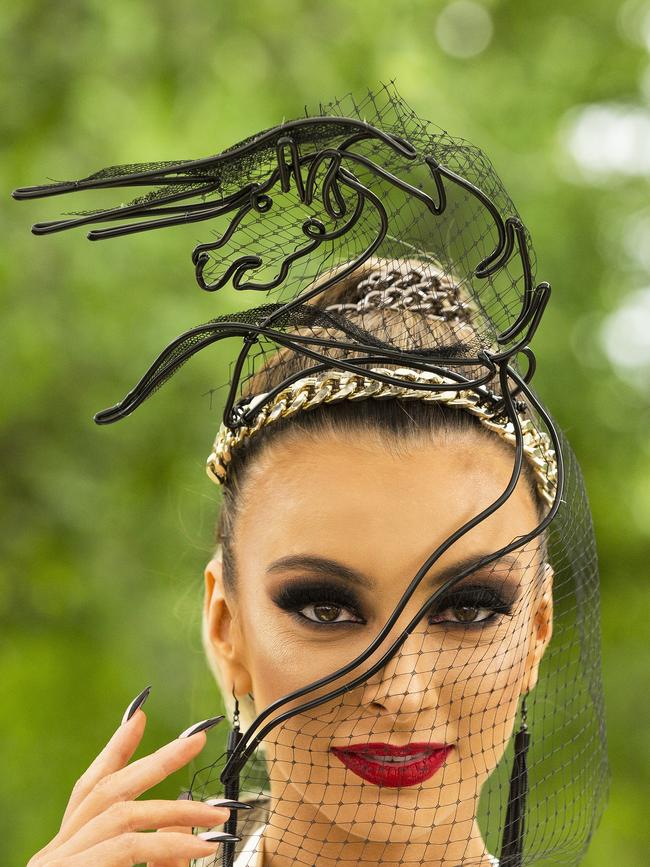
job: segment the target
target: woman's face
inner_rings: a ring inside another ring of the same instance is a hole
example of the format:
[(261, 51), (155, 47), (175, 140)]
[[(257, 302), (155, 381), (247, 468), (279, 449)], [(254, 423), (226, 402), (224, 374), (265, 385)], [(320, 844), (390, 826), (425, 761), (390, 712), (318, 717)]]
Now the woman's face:
[[(237, 693), (253, 692), (257, 713), (284, 695), (318, 680), (359, 656), (384, 625), (411, 579), (435, 548), (497, 498), (510, 480), (513, 452), (483, 436), (412, 440), (398, 453), (367, 432), (349, 438), (332, 434), (314, 441), (304, 436), (278, 441), (251, 466), (233, 539), (238, 582), (233, 594), (224, 593), (217, 560), (206, 569), (206, 610), (215, 651)], [(468, 576), (430, 607), (394, 657), (366, 681), (327, 703), (289, 719), (272, 730), (264, 741), (273, 792), (304, 815), (341, 828), (342, 839), (404, 840), (404, 833), (429, 837), (432, 829), (473, 821), (481, 786), (497, 765), (512, 732), (519, 696), (535, 684), (537, 667), (551, 633), (551, 570), (542, 563), (538, 538), (526, 547)], [(388, 637), (394, 639), (441, 582), (471, 562), (493, 552), (533, 529), (539, 521), (532, 495), (522, 479), (503, 506), (452, 545), (430, 569)], [(366, 671), (382, 654), (376, 652), (359, 670)]]

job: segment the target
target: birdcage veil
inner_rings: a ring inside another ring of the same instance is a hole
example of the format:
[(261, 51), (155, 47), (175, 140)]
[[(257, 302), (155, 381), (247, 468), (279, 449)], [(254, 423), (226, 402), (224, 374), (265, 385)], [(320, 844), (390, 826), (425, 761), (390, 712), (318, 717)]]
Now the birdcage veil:
[[(227, 828), (242, 839), (207, 864), (313, 863), (321, 865), (393, 863), (469, 864), (576, 864), (582, 857), (604, 804), (607, 778), (599, 651), (598, 566), (589, 508), (580, 468), (568, 442), (530, 384), (537, 362), (530, 345), (550, 295), (550, 284), (536, 281), (534, 252), (529, 234), (491, 164), (479, 149), (419, 117), (389, 83), (357, 102), (352, 95), (259, 133), (207, 159), (109, 167), (81, 180), (16, 190), (18, 199), (100, 188), (146, 187), (149, 191), (116, 208), (73, 212), (64, 219), (34, 225), (37, 235), (101, 222), (88, 236), (95, 240), (184, 224), (209, 222), (191, 256), (196, 282), (209, 293), (230, 285), (241, 293), (242, 309), (187, 329), (164, 349), (124, 399), (95, 416), (104, 425), (134, 412), (196, 353), (227, 337), (236, 346), (220, 425), (206, 466), (227, 499), (257, 453), (294, 429), (351, 412), (373, 417), (390, 413), (389, 405), (416, 410), (440, 428), (469, 418), (475, 433), (508, 450), (513, 472), (500, 495), (433, 549), (415, 576), (405, 576), (400, 601), (367, 646), (256, 710), (257, 717), (243, 729), (235, 715), (227, 752), (196, 772), (189, 791), (195, 799), (224, 794), (248, 800), (254, 809), (230, 819)], [(446, 577), (424, 598), (422, 581), (465, 535), (507, 504), (524, 476), (536, 505), (536, 522), (484, 557)], [(533, 689), (521, 696), (513, 682), (497, 689), (496, 679), (524, 664), (526, 611), (540, 612), (545, 593), (553, 633), (541, 657)], [(363, 690), (383, 689), (398, 678), (404, 703), (427, 699), (428, 718), (412, 713), (417, 750), (405, 753), (405, 728), (396, 738)], [(441, 615), (488, 611), (501, 615), (500, 625), (471, 630)], [(492, 597), (471, 578), (489, 572)], [(389, 746), (360, 749), (368, 736)], [(445, 731), (456, 746), (432, 745)], [(507, 584), (512, 598), (494, 602)], [(395, 437), (409, 430), (393, 419)], [(431, 702), (425, 675), (439, 699)]]

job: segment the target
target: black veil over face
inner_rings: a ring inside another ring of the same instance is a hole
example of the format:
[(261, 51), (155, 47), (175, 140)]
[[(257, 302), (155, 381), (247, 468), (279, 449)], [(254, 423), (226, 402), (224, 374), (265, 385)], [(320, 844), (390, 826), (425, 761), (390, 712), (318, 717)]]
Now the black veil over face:
[[(607, 776), (599, 649), (598, 567), (590, 513), (580, 469), (570, 446), (530, 385), (537, 363), (530, 344), (550, 295), (550, 284), (535, 280), (535, 258), (528, 231), (484, 153), (416, 115), (389, 84), (357, 103), (352, 96), (258, 134), (206, 159), (109, 167), (81, 180), (15, 190), (18, 199), (100, 188), (146, 188), (127, 204), (34, 225), (36, 235), (87, 225), (93, 240), (196, 222), (206, 234), (191, 256), (198, 286), (211, 293), (229, 284), (242, 293), (242, 309), (187, 330), (168, 345), (123, 400), (95, 416), (99, 424), (113, 423), (131, 413), (198, 351), (228, 336), (238, 343), (220, 430), (223, 451), (211, 456), (211, 475), (227, 487), (230, 454), (277, 424), (350, 400), (358, 386), (357, 399), (440, 403), (452, 412), (471, 413), (496, 442), (509, 444), (510, 474), (496, 496), (434, 546), (414, 576), (405, 576), (395, 607), (367, 642), (332, 652), (305, 683), (287, 676), (287, 691), (260, 707), (250, 726), (233, 725), (227, 753), (194, 776), (192, 798), (226, 795), (250, 800), (255, 809), (228, 822), (242, 844), (226, 844), (214, 864), (464, 864), (578, 864), (604, 804)], [(477, 528), (505, 511), (525, 471), (536, 481), (536, 520), (425, 594), (423, 580)], [(531, 651), (545, 615), (552, 627), (529, 690), (524, 689)], [(386, 701), (368, 698), (374, 688)]]

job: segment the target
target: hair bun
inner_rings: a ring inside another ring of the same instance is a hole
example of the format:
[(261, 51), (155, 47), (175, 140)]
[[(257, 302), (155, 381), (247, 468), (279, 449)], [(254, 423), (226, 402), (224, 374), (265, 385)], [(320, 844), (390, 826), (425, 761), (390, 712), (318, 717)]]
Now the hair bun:
[(469, 322), (475, 308), (468, 298), (463, 298), (459, 282), (441, 267), (433, 263), (410, 260), (374, 260), (369, 263), (372, 267), (352, 285), (348, 301), (340, 301), (326, 305), (324, 310), (339, 312), (347, 311), (356, 312), (385, 309), (399, 310), (406, 309), (446, 322)]

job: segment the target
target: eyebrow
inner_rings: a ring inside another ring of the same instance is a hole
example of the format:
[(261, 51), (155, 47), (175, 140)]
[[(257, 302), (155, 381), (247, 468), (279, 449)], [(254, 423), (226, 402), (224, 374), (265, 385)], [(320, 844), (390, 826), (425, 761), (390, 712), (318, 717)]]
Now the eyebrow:
[[(352, 584), (372, 590), (377, 588), (377, 582), (370, 576), (337, 560), (316, 555), (299, 554), (286, 556), (272, 562), (267, 568), (267, 574), (271, 574), (289, 569), (302, 569), (325, 578), (343, 579)], [(444, 583), (449, 579), (471, 566), (476, 566), (480, 561), (494, 553), (487, 551), (463, 559), (451, 565), (423, 582), (422, 586), (431, 586)], [(503, 555), (492, 563), (484, 564), (483, 569), (492, 569), (500, 565), (508, 565), (513, 566), (517, 560), (517, 555), (513, 553)]]

